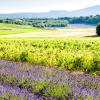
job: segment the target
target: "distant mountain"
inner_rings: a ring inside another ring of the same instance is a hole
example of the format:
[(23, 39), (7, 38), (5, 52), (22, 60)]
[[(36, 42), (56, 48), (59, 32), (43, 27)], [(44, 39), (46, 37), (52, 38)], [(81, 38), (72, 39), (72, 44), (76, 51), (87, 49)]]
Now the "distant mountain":
[(41, 13), (20, 13), (6, 14), (0, 14), (0, 18), (51, 18), (66, 17), (72, 17), (87, 16), (100, 14), (100, 5), (95, 5), (97, 6), (94, 6), (82, 9), (74, 11), (63, 11), (57, 10), (59, 11), (53, 11)]
[(64, 11), (49, 11), (51, 12), (37, 13), (20, 13), (6, 14), (0, 14), (0, 18), (54, 18), (63, 17), (68, 16), (66, 15), (70, 12)]
[(82, 16), (87, 16), (100, 14), (100, 5), (96, 5), (96, 6), (86, 8), (74, 11), (70, 12), (69, 16), (77, 16), (75, 17)]

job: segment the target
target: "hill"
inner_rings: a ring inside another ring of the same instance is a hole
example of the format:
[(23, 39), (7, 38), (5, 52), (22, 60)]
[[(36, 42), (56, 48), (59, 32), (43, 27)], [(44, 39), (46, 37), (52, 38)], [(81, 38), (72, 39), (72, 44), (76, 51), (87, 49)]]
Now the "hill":
[(54, 11), (39, 13), (19, 13), (5, 14), (0, 14), (0, 18), (50, 18), (65, 17), (72, 17), (87, 16), (100, 14), (100, 5), (95, 5), (97, 6), (94, 6), (82, 9), (73, 11), (65, 11), (61, 10), (55, 11), (54, 9)]

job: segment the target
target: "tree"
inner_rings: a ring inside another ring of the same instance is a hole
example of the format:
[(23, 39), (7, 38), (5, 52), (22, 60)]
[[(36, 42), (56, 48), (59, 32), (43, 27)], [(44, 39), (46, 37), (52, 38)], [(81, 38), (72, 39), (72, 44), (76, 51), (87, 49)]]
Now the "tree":
[(0, 19), (0, 23), (3, 23), (3, 19)]
[(96, 28), (96, 32), (99, 37), (100, 35), (100, 23), (99, 23)]

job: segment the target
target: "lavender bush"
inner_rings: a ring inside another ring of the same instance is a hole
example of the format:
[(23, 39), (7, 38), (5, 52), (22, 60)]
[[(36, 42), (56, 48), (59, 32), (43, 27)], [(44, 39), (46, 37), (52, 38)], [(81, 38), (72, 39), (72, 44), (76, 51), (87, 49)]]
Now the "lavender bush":
[(10, 98), (10, 100), (48, 100), (100, 100), (100, 77), (98, 76), (94, 76), (87, 74), (80, 73), (78, 74), (77, 72), (73, 73), (69, 71), (62, 70), (58, 70), (50, 67), (36, 66), (30, 64), (24, 63), (7, 61), (3, 60), (0, 60), (0, 98), (1, 100), (5, 98), (8, 99)]

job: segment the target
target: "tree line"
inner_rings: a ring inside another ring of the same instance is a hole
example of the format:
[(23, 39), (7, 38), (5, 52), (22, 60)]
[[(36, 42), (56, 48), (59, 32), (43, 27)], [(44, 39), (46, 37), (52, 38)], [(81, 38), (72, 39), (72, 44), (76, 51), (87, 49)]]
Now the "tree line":
[(95, 25), (99, 23), (100, 21), (100, 15), (95, 15), (97, 16), (88, 16), (84, 17), (82, 16), (78, 17), (74, 17), (70, 18), (71, 17), (56, 18), (20, 18), (16, 19), (18, 18), (14, 19), (16, 18), (12, 19), (7, 19), (9, 18), (4, 19), (0, 19), (0, 23), (16, 24), (19, 25), (30, 25), (34, 27), (42, 27), (40, 28), (49, 27), (67, 27), (68, 23), (71, 24), (94, 24)]
[(34, 27), (42, 27), (40, 28), (49, 27), (67, 27), (68, 23), (68, 21), (63, 19), (64, 20), (56, 19), (51, 18), (53, 19), (43, 18), (45, 19), (35, 18), (36, 19), (32, 18), (24, 18), (18, 19), (20, 18), (16, 19), (10, 19), (6, 18), (8, 19), (0, 19), (0, 23), (6, 23), (11, 24), (24, 25), (32, 25)]
[(68, 20), (69, 23), (74, 24), (90, 24), (94, 25), (92, 24), (97, 25), (100, 21), (100, 15), (95, 15), (97, 16), (90, 15), (92, 16), (88, 16), (84, 17), (82, 16), (78, 17), (74, 17), (70, 18), (71, 17), (58, 18), (64, 20)]

